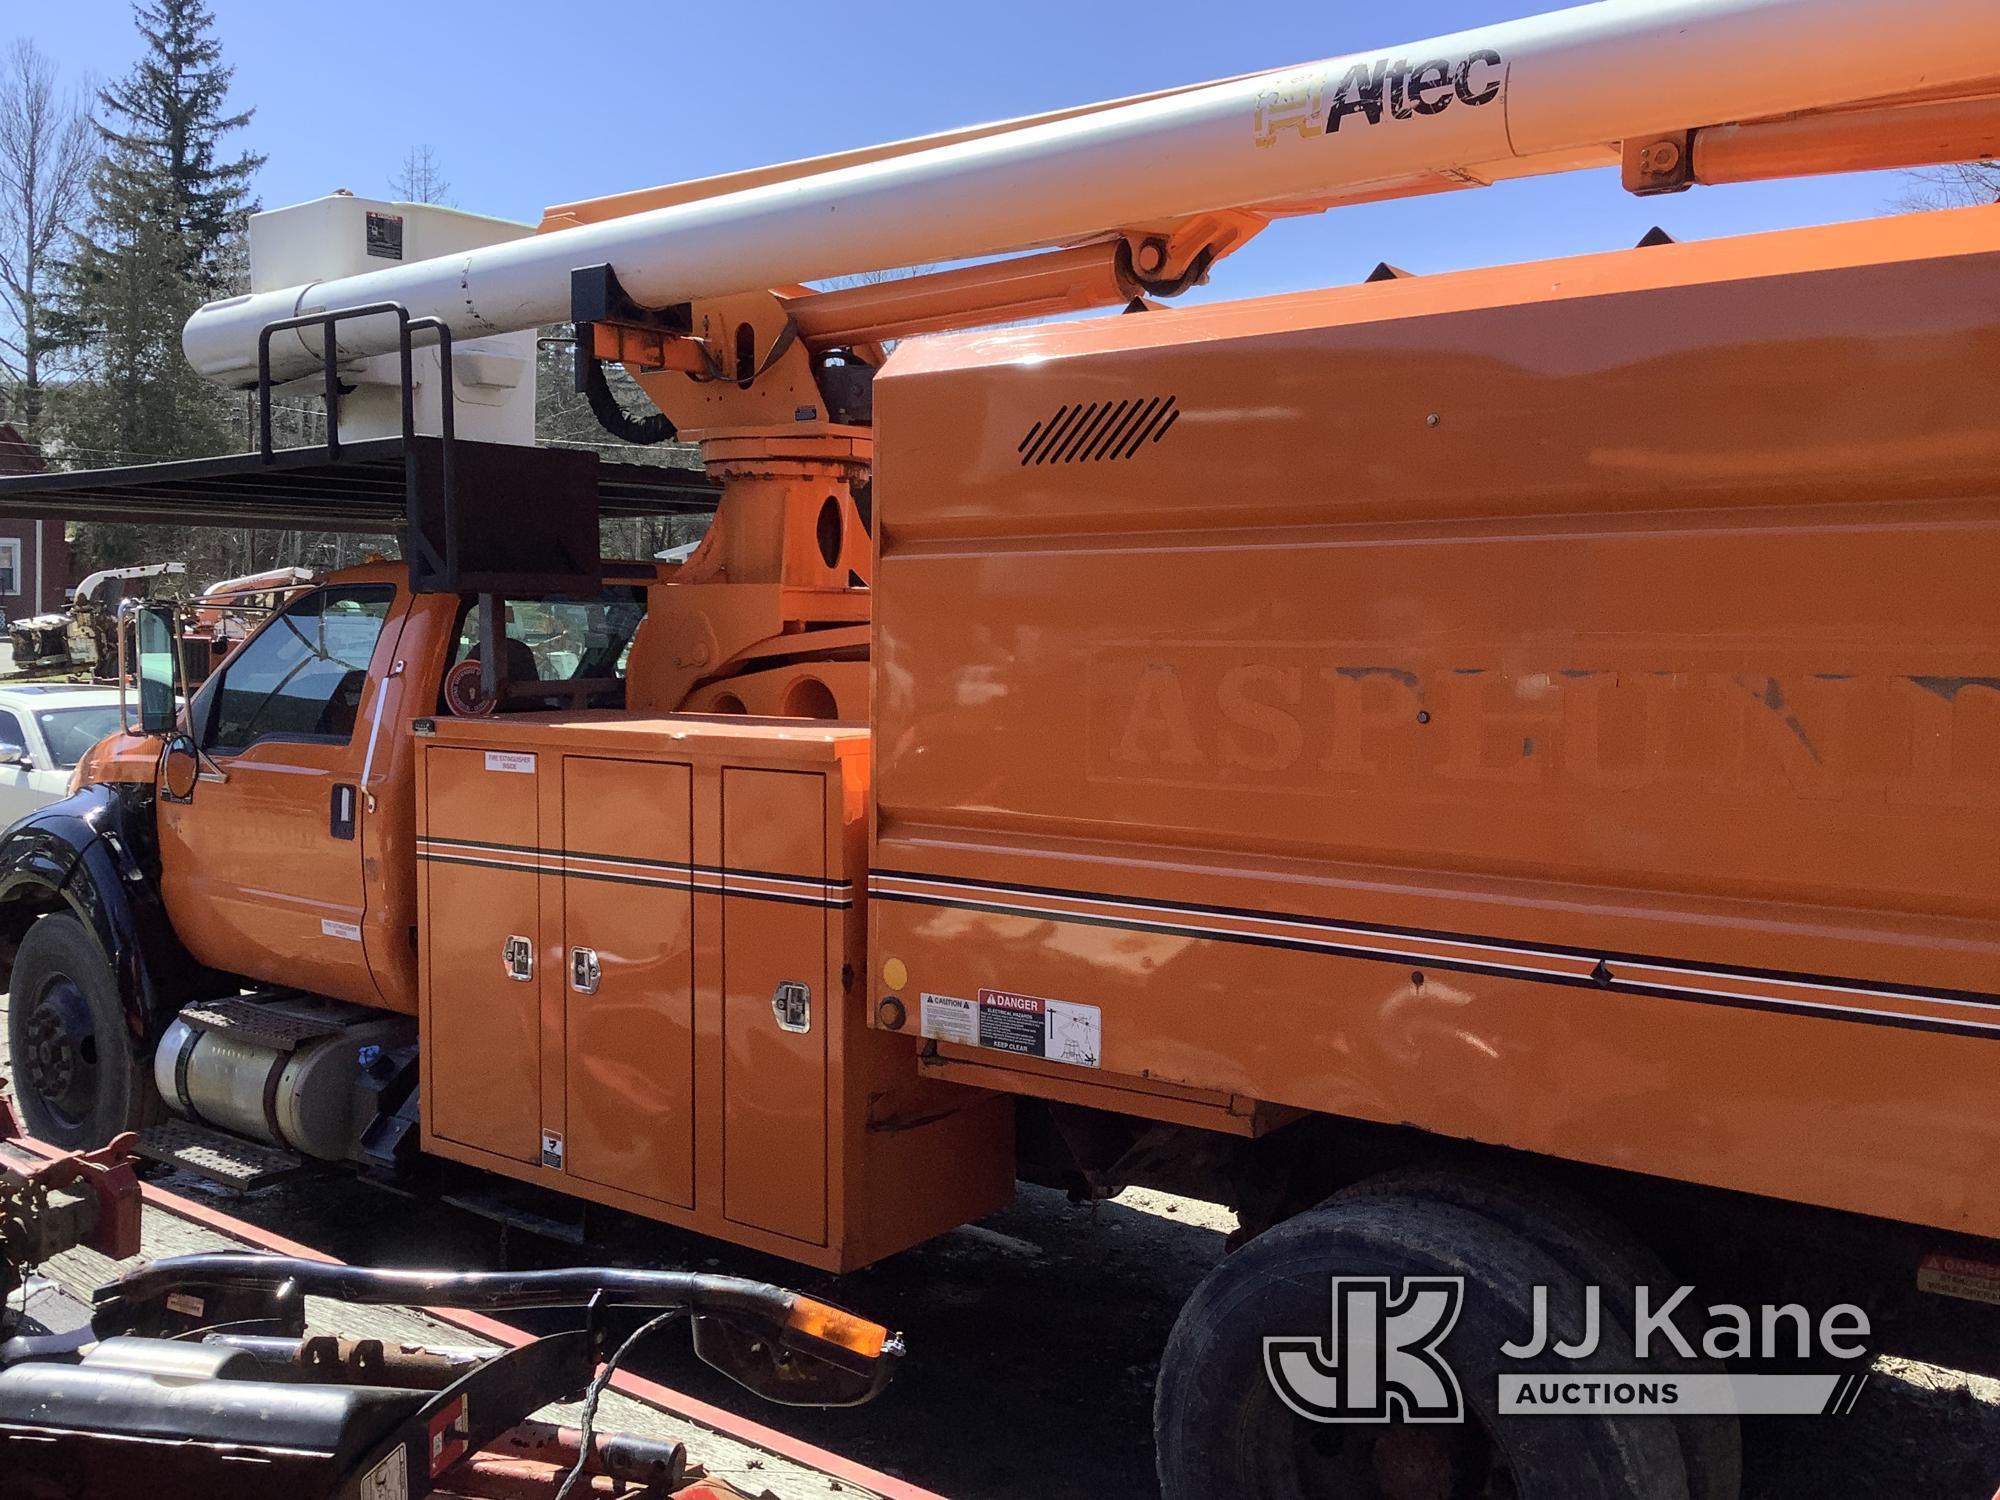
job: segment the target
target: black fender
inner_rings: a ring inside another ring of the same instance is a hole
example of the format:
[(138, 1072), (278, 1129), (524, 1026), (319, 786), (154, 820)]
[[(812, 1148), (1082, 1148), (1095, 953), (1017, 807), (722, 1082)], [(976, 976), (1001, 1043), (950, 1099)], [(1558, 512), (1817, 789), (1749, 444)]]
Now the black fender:
[(138, 1056), (150, 1051), (178, 1008), (214, 977), (185, 950), (174, 932), (160, 894), (153, 786), (137, 783), (99, 783), (30, 812), (0, 834), (0, 953), (11, 976), (15, 949), (32, 921), (45, 913), (66, 911), (75, 915), (97, 943), (115, 974)]

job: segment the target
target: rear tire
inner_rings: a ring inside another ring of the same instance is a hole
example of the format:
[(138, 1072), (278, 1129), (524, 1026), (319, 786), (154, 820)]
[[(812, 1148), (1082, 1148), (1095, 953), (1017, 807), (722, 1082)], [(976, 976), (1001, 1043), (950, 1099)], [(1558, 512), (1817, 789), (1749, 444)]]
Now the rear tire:
[(65, 913), (44, 915), (31, 925), (20, 943), (10, 983), (8, 1037), (14, 1091), (26, 1131), (49, 1144), (69, 1150), (95, 1149), (126, 1130), (140, 1130), (165, 1118), (165, 1107), (131, 1035), (116, 977), (93, 939), (75, 916)]
[[(1269, 1230), (1227, 1258), (1198, 1287), (1180, 1314), (1163, 1359), (1155, 1406), (1156, 1449), (1163, 1500), (1537, 1500), (1688, 1500), (1688, 1486), (1674, 1427), (1657, 1419), (1610, 1416), (1502, 1416), (1497, 1412), (1498, 1375), (1524, 1369), (1499, 1351), (1530, 1328), (1532, 1286), (1549, 1286), (1550, 1324), (1558, 1338), (1579, 1335), (1580, 1281), (1568, 1269), (1521, 1237), (1466, 1209), (1420, 1197), (1336, 1198)], [(1464, 1423), (1316, 1422), (1298, 1415), (1280, 1399), (1265, 1371), (1265, 1337), (1328, 1336), (1331, 1277), (1464, 1277), (1463, 1307), (1439, 1350), (1456, 1376), (1466, 1412)], [(1629, 1333), (1605, 1328), (1598, 1354), (1583, 1364), (1608, 1370), (1633, 1368)]]
[[(1680, 1284), (1660, 1258), (1614, 1219), (1583, 1200), (1529, 1173), (1514, 1173), (1474, 1176), (1445, 1169), (1417, 1168), (1363, 1180), (1337, 1196), (1427, 1198), (1471, 1211), (1535, 1245), (1585, 1284), (1602, 1287), (1607, 1300), (1605, 1316), (1622, 1328), (1632, 1328), (1636, 1285), (1663, 1288)], [(1731, 1415), (1673, 1417), (1688, 1478), (1691, 1500), (1740, 1500), (1742, 1475), (1742, 1439), (1739, 1419)], [(1671, 1345), (1651, 1356), (1651, 1365), (1685, 1374), (1724, 1372), (1720, 1362), (1705, 1358), (1682, 1359)]]

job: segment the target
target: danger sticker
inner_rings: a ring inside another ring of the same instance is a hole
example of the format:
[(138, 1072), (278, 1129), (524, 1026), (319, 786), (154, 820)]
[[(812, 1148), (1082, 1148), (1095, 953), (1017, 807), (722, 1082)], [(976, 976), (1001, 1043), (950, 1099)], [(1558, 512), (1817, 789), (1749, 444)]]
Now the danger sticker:
[(462, 1394), (430, 1418), (428, 1428), (431, 1477), (435, 1478), (465, 1454), (469, 1445), (470, 1424), (468, 1398)]
[(1917, 1275), (1917, 1285), (1920, 1291), (2000, 1306), (2000, 1265), (1949, 1255), (1929, 1254), (1921, 1261)]
[(486, 771), (527, 774), (533, 774), (536, 767), (536, 756), (532, 753), (510, 752), (490, 752), (485, 752), (484, 763)]
[(368, 256), (399, 261), (404, 258), (404, 216), (369, 211), (365, 219), (365, 248)]
[(1101, 1010), (1097, 1007), (991, 989), (980, 989), (977, 1001), (927, 993), (920, 996), (920, 1033), (924, 1037), (1086, 1067), (1099, 1068), (1101, 1055)]

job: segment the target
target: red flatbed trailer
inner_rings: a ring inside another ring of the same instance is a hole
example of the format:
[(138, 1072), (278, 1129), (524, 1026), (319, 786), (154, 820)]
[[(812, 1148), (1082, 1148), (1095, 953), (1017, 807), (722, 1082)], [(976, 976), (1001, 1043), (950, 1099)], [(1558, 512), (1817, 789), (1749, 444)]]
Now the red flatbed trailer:
[[(838, 1492), (883, 1500), (942, 1500), (933, 1492), (621, 1368), (610, 1375), (597, 1424), (600, 1453), (610, 1451), (609, 1429), (657, 1445), (684, 1445), (689, 1463), (685, 1482), (670, 1491), (636, 1488), (631, 1494), (671, 1493), (675, 1500), (725, 1500), (729, 1497), (767, 1495), (780, 1500)], [(58, 1303), (86, 1314), (92, 1288), (141, 1261), (165, 1255), (241, 1250), (338, 1267), (333, 1256), (150, 1182), (133, 1182), (145, 1212), (138, 1218), (142, 1255), (118, 1260), (86, 1248), (68, 1250), (40, 1269), (46, 1276), (31, 1279), (23, 1305), (44, 1316)], [(494, 1356), (534, 1346), (537, 1336), (497, 1317), (453, 1307), (361, 1306), (315, 1299), (308, 1313), (308, 1334), (340, 1341), (347, 1352), (372, 1340), (391, 1349), (449, 1347), (456, 1358), (477, 1352)], [(575, 1458), (576, 1429), (557, 1421), (529, 1425), (459, 1461), (466, 1468), (442, 1473), (432, 1494), (525, 1497), (555, 1495), (567, 1470), (550, 1457)], [(4, 1101), (0, 1101), (0, 1167), (30, 1172), (67, 1155), (35, 1138), (8, 1134)], [(14, 1472), (5, 1452), (15, 1435), (0, 1418), (0, 1471)], [(539, 1450), (529, 1448), (524, 1432), (549, 1438)]]

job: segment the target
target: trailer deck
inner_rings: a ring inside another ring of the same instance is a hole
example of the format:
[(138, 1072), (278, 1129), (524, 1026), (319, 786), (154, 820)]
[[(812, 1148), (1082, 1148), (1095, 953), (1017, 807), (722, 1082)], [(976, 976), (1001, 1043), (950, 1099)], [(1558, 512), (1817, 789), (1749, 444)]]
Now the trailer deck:
[[(831, 1493), (881, 1500), (939, 1500), (934, 1494), (621, 1370), (599, 1405), (596, 1426), (600, 1432), (616, 1431), (685, 1445), (692, 1462), (747, 1493), (783, 1500), (815, 1500)], [(41, 1266), (25, 1290), (39, 1319), (53, 1322), (66, 1306), (82, 1316), (94, 1289), (143, 1260), (214, 1251), (265, 1251), (331, 1262), (332, 1258), (193, 1200), (146, 1183), (141, 1256), (120, 1262), (84, 1248), (70, 1249)], [(405, 1306), (361, 1306), (311, 1296), (307, 1300), (308, 1334), (380, 1340), (386, 1345), (495, 1349), (527, 1343), (531, 1336), (509, 1324), (476, 1313)], [(17, 1140), (0, 1140), (0, 1154), (23, 1167), (38, 1160), (34, 1146)], [(536, 1414), (540, 1420), (574, 1427), (580, 1406), (567, 1403), (548, 1406)]]

